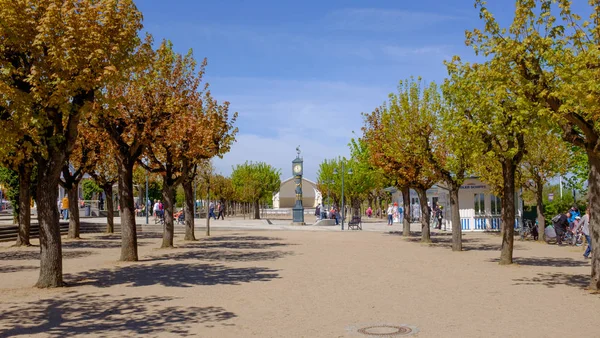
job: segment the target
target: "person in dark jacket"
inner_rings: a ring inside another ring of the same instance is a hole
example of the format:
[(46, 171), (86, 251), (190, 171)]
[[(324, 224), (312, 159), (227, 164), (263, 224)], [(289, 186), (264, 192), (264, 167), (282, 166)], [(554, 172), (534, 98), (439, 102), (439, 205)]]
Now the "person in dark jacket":
[(569, 217), (571, 216), (569, 212), (565, 213), (567, 214), (561, 214), (559, 220), (553, 224), (555, 229), (557, 242), (558, 245), (562, 245), (562, 238), (566, 230), (569, 225)]

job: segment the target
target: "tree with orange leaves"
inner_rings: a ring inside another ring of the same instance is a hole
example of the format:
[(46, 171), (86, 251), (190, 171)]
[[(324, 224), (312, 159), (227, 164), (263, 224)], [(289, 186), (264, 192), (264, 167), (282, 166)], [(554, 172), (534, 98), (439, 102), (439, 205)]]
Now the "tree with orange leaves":
[[(421, 220), (422, 228), (421, 241), (426, 243), (431, 242), (430, 235), (430, 208), (427, 202), (426, 191), (434, 185), (439, 179), (439, 174), (432, 164), (428, 151), (431, 146), (433, 129), (432, 123), (441, 108), (441, 95), (434, 83), (422, 90), (420, 78), (416, 81), (412, 79), (405, 82), (401, 82), (398, 88), (399, 94), (390, 94), (388, 103), (377, 109), (373, 113), (365, 115), (364, 139), (371, 154), (375, 165), (381, 167), (386, 174), (394, 178), (403, 193), (404, 209), (409, 211), (409, 188), (415, 189), (419, 197), (422, 215)], [(409, 224), (406, 220), (403, 231), (404, 235), (409, 235)]]
[(107, 0), (87, 1), (65, 0), (28, 0), (24, 1), (0, 0), (0, 88), (1, 97), (0, 102), (0, 135), (7, 133), (10, 126), (6, 121), (10, 120), (23, 127), (31, 139), (32, 154), (37, 166), (37, 198), (41, 256), (40, 271), (37, 287), (59, 287), (63, 285), (61, 243), (58, 212), (56, 206), (58, 195), (57, 187), (63, 165), (74, 147), (78, 132), (78, 125), (83, 115), (91, 106), (97, 91), (105, 87), (131, 60), (130, 56), (136, 45), (142, 17), (132, 0)]
[(199, 161), (221, 155), (228, 151), (236, 131), (233, 127), (236, 113), (230, 121), (228, 113), (228, 103), (220, 104), (212, 98), (207, 84), (202, 91), (200, 87), (206, 60), (202, 64), (198, 73), (196, 73), (196, 64), (191, 51), (185, 56), (173, 54), (174, 60), (174, 66), (166, 90), (172, 91), (171, 101), (166, 108), (171, 111), (171, 118), (156, 131), (156, 142), (151, 143), (146, 149), (144, 156), (149, 159), (149, 163), (142, 163), (149, 171), (161, 173), (163, 180), (163, 197), (165, 209), (164, 219), (165, 225), (164, 229), (162, 247), (173, 247), (175, 190), (177, 185), (183, 184), (186, 203), (186, 240), (194, 240), (193, 230), (194, 224), (192, 183)]

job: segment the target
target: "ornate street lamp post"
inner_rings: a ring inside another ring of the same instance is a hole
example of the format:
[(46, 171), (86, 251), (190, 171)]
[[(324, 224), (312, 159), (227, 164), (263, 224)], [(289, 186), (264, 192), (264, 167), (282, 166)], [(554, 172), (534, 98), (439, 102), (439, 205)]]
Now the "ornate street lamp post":
[(300, 151), (299, 146), (296, 149), (297, 153), (297, 157), (292, 161), (292, 169), (296, 186), (295, 192), (296, 196), (296, 201), (294, 206), (292, 210), (293, 216), (293, 224), (298, 225), (304, 225), (304, 211), (302, 197), (302, 187), (303, 165), (303, 160), (300, 156)]
[(148, 172), (146, 172), (146, 180), (145, 184), (146, 192), (146, 208), (145, 206), (146, 214), (146, 225), (148, 225), (149, 219), (149, 207), (150, 209), (148, 186)]

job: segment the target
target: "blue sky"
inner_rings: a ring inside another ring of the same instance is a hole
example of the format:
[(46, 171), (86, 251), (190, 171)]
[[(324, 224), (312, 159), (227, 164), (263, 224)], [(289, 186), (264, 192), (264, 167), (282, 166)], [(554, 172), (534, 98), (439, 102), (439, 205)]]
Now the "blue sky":
[[(197, 59), (208, 58), (208, 67), (205, 79), (211, 84), (211, 92), (219, 101), (231, 101), (231, 110), (239, 113), (237, 125), (239, 133), (230, 153), (214, 161), (217, 171), (229, 175), (233, 165), (248, 161), (264, 161), (282, 170), (282, 179), (291, 176), (291, 165), (297, 144), (301, 146), (305, 163), (305, 177), (315, 179), (319, 164), (323, 159), (349, 155), (348, 144), (354, 132), (360, 135), (362, 112), (369, 112), (386, 100), (388, 93), (395, 91), (398, 81), (413, 76), (421, 76), (426, 81), (441, 82), (447, 74), (443, 62), (456, 54), (468, 60), (475, 57), (471, 49), (464, 45), (464, 30), (482, 26), (472, 0), (370, 1), (270, 1), (182, 0), (172, 1), (138, 0), (137, 5), (143, 13), (145, 29), (159, 41), (164, 38), (172, 40), (177, 51), (183, 53), (192, 48)], [(490, 8), (503, 21), (510, 20), (513, 9), (512, 1), (501, 0)]]

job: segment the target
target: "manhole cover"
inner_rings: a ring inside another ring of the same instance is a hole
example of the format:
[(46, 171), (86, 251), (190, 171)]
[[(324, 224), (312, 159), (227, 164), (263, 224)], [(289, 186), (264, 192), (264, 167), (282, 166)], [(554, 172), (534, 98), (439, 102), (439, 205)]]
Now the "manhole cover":
[(361, 336), (382, 337), (400, 337), (409, 336), (414, 334), (418, 331), (416, 327), (403, 324), (398, 325), (394, 324), (364, 324), (356, 326), (350, 327), (349, 326), (348, 330), (353, 333)]

